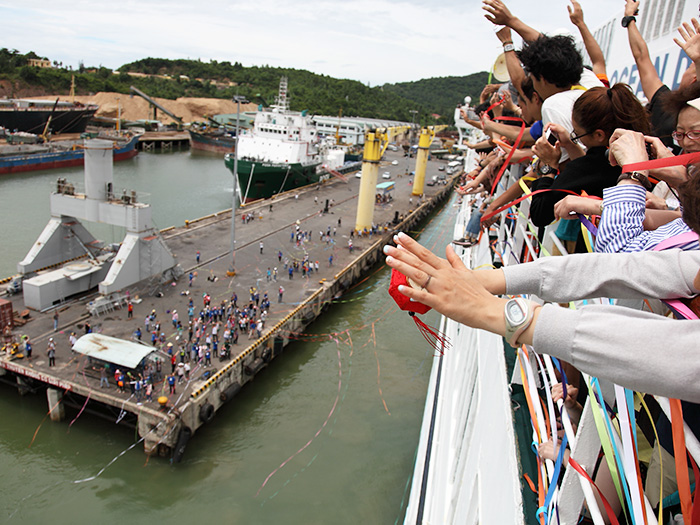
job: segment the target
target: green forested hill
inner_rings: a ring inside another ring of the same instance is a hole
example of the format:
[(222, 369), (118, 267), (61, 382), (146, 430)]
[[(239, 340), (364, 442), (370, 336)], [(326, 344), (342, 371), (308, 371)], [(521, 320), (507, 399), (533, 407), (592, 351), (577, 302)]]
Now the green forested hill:
[(76, 94), (85, 94), (101, 91), (128, 93), (132, 84), (151, 96), (173, 99), (180, 97), (200, 97), (229, 98), (236, 94), (242, 95), (252, 102), (258, 102), (261, 97), (269, 105), (277, 94), (280, 76), (288, 76), (289, 82), (290, 107), (295, 110), (307, 109), (314, 114), (336, 115), (342, 109), (343, 115), (384, 118), (411, 122), (411, 110), (418, 110), (417, 119), (423, 124), (435, 124), (432, 114), (443, 115), (439, 123), (451, 124), (453, 109), (468, 94), (477, 97), (487, 77), (485, 72), (465, 77), (446, 77), (372, 87), (353, 80), (333, 78), (303, 70), (263, 66), (245, 67), (238, 63), (184, 59), (147, 58), (124, 65), (115, 71), (103, 67), (93, 68), (81, 65), (76, 71), (54, 62), (55, 67), (43, 69), (28, 66), (28, 58), (39, 58), (32, 52), (26, 54), (3, 48), (0, 52), (0, 76), (6, 96), (21, 96), (22, 92), (53, 94), (67, 93), (70, 88), (71, 76), (75, 76)]
[(431, 108), (433, 112), (450, 119), (456, 105), (463, 102), (464, 97), (471, 96), (473, 101), (477, 102), (480, 94), (489, 77), (486, 71), (465, 76), (455, 77), (441, 77), (424, 79), (417, 81), (392, 84), (385, 84), (384, 89), (390, 91), (424, 106)]

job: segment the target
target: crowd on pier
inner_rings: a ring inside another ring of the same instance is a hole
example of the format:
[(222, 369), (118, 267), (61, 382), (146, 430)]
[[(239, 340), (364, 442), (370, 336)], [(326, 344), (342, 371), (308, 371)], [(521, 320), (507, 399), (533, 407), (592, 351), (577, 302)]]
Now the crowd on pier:
[[(543, 237), (544, 228), (558, 220), (556, 235), (569, 255), (482, 271), (468, 271), (450, 245), (443, 260), (403, 234), (395, 236), (397, 246), (386, 246), (387, 264), (423, 286), (399, 288), (406, 295), (464, 324), (505, 335), (512, 346), (532, 345), (535, 351), (561, 358), (566, 387), (552, 392), (553, 400), (562, 399), (573, 423), (578, 422), (588, 387), (580, 372), (606, 379), (632, 390), (679, 399), (686, 425), (695, 436), (700, 436), (700, 362), (696, 350), (700, 327), (694, 298), (700, 291), (700, 176), (700, 83), (695, 72), (700, 66), (700, 24), (695, 18), (682, 23), (674, 42), (689, 56), (688, 67), (675, 90), (662, 83), (637, 24), (639, 2), (625, 0), (623, 23), (647, 103), (643, 105), (628, 84), (608, 82), (604, 55), (584, 21), (583, 11), (577, 0), (570, 0), (569, 15), (583, 42), (591, 65), (586, 67), (573, 36), (543, 34), (514, 15), (502, 0), (483, 0), (486, 18), (497, 26), (510, 80), (506, 83), (485, 85), (478, 106), (461, 110), (465, 121), (484, 132), (485, 139), (467, 145), (476, 152), (473, 170), (465, 174), (457, 191), (472, 202), (472, 215), (463, 238), (454, 240), (455, 245), (471, 247), (498, 221), (511, 221), (514, 217), (500, 214), (524, 198), (530, 198), (529, 219)], [(671, 424), (658, 409), (649, 423), (658, 430), (658, 440), (644, 432), (654, 450), (642, 471), (646, 477), (646, 495), (653, 508), (678, 489), (676, 477), (694, 479), (691, 459), (686, 466), (685, 449), (674, 448), (671, 437), (679, 423)], [(641, 310), (606, 303), (565, 309), (556, 304), (599, 297), (638, 301)], [(612, 503), (612, 514), (622, 512), (609, 472), (602, 468), (593, 474)], [(546, 441), (539, 446), (540, 459), (557, 460), (559, 452)], [(515, 165), (522, 177), (503, 188), (502, 172)], [(545, 301), (544, 305), (518, 297), (530, 293)], [(649, 304), (652, 299), (673, 300), (668, 307)], [(594, 244), (589, 242), (580, 222), (594, 234)], [(519, 49), (513, 42), (514, 31), (523, 39)], [(687, 506), (682, 512), (690, 524)], [(663, 476), (663, 493), (658, 489)]]

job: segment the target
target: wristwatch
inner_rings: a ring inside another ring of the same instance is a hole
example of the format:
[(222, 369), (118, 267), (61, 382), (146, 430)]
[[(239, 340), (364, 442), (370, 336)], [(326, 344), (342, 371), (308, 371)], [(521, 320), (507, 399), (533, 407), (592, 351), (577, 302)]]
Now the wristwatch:
[(626, 172), (621, 174), (616, 182), (618, 183), (623, 180), (634, 180), (640, 183), (647, 191), (651, 191), (653, 187), (646, 175), (636, 171), (631, 172)]
[(519, 297), (508, 300), (505, 305), (504, 309), (506, 329), (505, 334), (505, 338), (512, 347), (517, 347), (517, 341), (521, 334), (528, 328), (532, 321), (534, 313), (531, 302)]
[(624, 16), (621, 20), (621, 24), (623, 28), (627, 28), (632, 21), (636, 21), (636, 17), (634, 16)]
[(513, 43), (508, 43), (503, 46), (504, 53), (505, 52), (515, 51), (515, 47)]
[(537, 172), (541, 175), (545, 176), (550, 175), (554, 175), (558, 174), (558, 169), (554, 168), (553, 167), (546, 164), (544, 164), (540, 161), (537, 166)]

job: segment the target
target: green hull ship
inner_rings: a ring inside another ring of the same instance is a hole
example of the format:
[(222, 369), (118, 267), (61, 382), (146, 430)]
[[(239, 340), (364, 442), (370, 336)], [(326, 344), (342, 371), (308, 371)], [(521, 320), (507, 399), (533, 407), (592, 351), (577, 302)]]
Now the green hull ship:
[[(225, 164), (237, 178), (237, 186), (243, 203), (264, 198), (269, 198), (279, 193), (303, 186), (316, 183), (330, 177), (327, 173), (317, 174), (317, 167), (323, 162), (319, 150), (319, 139), (313, 119), (305, 112), (290, 112), (287, 97), (287, 78), (282, 76), (276, 105), (266, 108), (260, 107), (255, 117), (253, 129), (242, 132), (238, 138), (235, 153), (225, 155)], [(236, 154), (238, 158), (238, 168), (234, 167)]]
[(243, 159), (238, 159), (238, 174), (234, 173), (234, 155), (226, 155), (225, 166), (238, 178), (238, 184), (242, 201), (245, 203), (260, 199), (269, 198), (277, 194), (303, 186), (320, 182), (330, 177), (327, 173), (318, 173), (316, 169), (320, 162), (304, 165), (300, 163), (288, 164), (254, 161)]

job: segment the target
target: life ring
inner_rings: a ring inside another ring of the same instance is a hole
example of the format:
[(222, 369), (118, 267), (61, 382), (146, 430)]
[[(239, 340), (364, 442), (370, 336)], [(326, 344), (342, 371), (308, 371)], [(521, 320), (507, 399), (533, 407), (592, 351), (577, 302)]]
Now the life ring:
[(213, 405), (209, 403), (206, 403), (201, 406), (199, 414), (199, 418), (203, 423), (207, 423), (211, 421), (214, 417), (215, 411)]

